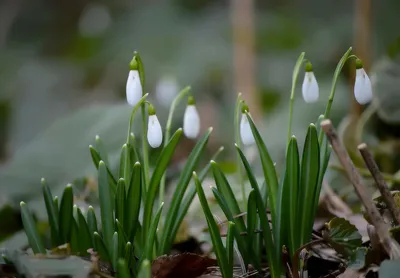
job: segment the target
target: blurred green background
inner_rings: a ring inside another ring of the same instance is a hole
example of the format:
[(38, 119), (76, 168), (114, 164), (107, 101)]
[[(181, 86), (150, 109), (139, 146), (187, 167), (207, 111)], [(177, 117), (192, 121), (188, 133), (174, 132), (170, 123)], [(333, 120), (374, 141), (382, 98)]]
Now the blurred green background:
[[(320, 101), (310, 106), (302, 102), (300, 90), (303, 72), (299, 78), (296, 96), (293, 133), (302, 141), (308, 123), (314, 122), (323, 111), (329, 94), (333, 72), (342, 54), (351, 46), (362, 59), (374, 82), (374, 122), (369, 127), (368, 139), (370, 144), (380, 145), (383, 131), (375, 132), (383, 123), (392, 128), (388, 136), (390, 140), (397, 137), (395, 130), (400, 119), (400, 97), (398, 93), (400, 72), (397, 54), (399, 48), (398, 15), (400, 4), (398, 0), (375, 1), (369, 0), (304, 1), (286, 0), (167, 0), (135, 1), (39, 0), (35, 1), (1, 0), (0, 5), (0, 212), (0, 240), (9, 236), (11, 232), (20, 228), (18, 214), (15, 210), (21, 200), (29, 202), (39, 218), (44, 217), (39, 178), (45, 177), (53, 187), (53, 193), (59, 194), (66, 183), (95, 175), (88, 148), (98, 133), (109, 150), (111, 163), (116, 166), (116, 160), (126, 135), (130, 108), (125, 101), (125, 86), (132, 54), (135, 49), (141, 54), (146, 74), (146, 91), (156, 106), (160, 121), (164, 126), (171, 97), (186, 85), (191, 85), (201, 116), (203, 130), (210, 126), (214, 126), (214, 134), (210, 144), (210, 152), (222, 145), (226, 146), (226, 169), (231, 172), (234, 103), (239, 90), (243, 93), (276, 161), (283, 159), (288, 117), (288, 105), (293, 67), (299, 54), (303, 51), (312, 63), (320, 88)], [(363, 117), (362, 109), (353, 103), (352, 90), (354, 66), (348, 63), (338, 85), (332, 116), (335, 123), (339, 124), (344, 116), (349, 115), (352, 123)], [(193, 142), (185, 140), (174, 162), (179, 163), (191, 149)], [(391, 145), (389, 165), (391, 174), (399, 169), (392, 163), (398, 156)], [(181, 126), (184, 103), (176, 112), (174, 128)], [(135, 124), (136, 134), (140, 134), (140, 125)]]

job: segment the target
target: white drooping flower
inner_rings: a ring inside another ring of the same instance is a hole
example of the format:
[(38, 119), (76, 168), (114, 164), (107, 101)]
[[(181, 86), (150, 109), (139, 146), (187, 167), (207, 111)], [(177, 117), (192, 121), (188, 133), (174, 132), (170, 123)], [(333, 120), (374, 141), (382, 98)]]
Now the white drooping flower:
[(139, 73), (137, 64), (136, 57), (134, 57), (131, 62), (130, 65), (130, 70), (127, 81), (126, 88), (126, 95), (128, 104), (132, 106), (135, 106), (142, 97), (143, 95), (143, 91)]
[(319, 87), (314, 74), (313, 71), (311, 62), (307, 62), (306, 66), (306, 70), (302, 86), (302, 92), (303, 98), (306, 103), (313, 103), (317, 101), (319, 97)]
[(154, 107), (150, 104), (149, 103), (148, 112), (149, 115), (148, 122), (147, 137), (149, 145), (153, 148), (157, 148), (161, 145), (163, 137), (162, 130), (161, 126), (157, 117), (155, 113), (155, 111)]
[(245, 104), (243, 104), (242, 109), (242, 115), (240, 123), (240, 134), (242, 142), (245, 145), (250, 145), (254, 143), (255, 141), (249, 122), (246, 113), (247, 110), (248, 112), (248, 106)]
[(360, 59), (356, 59), (356, 75), (354, 89), (354, 95), (357, 102), (362, 105), (369, 103), (372, 99), (373, 98), (372, 87), (371, 82), (368, 76), (363, 67), (362, 63)]
[(195, 139), (198, 135), (200, 131), (200, 118), (197, 110), (195, 105), (195, 101), (193, 97), (189, 95), (187, 106), (185, 110), (183, 122), (183, 131), (186, 137), (191, 139)]

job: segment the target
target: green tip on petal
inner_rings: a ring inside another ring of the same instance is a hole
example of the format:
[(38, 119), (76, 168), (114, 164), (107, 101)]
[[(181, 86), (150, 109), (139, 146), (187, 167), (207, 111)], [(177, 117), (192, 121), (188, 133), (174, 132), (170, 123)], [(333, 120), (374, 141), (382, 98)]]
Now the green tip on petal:
[(243, 101), (242, 107), (241, 111), (242, 109), (242, 113), (244, 113), (249, 112), (249, 108), (247, 104), (244, 102)]
[(308, 61), (307, 62), (305, 66), (305, 71), (308, 72), (312, 72), (313, 71), (313, 67), (311, 63)]
[(196, 103), (194, 98), (191, 94), (188, 98), (188, 100), (187, 104), (190, 105), (195, 105)]
[(363, 66), (361, 59), (357, 58), (356, 61), (356, 69), (360, 69), (364, 67)]
[(130, 70), (138, 70), (138, 66), (137, 55), (134, 55), (129, 65), (130, 66)]
[(148, 115), (151, 116), (156, 114), (156, 111), (153, 105), (149, 103), (148, 104)]

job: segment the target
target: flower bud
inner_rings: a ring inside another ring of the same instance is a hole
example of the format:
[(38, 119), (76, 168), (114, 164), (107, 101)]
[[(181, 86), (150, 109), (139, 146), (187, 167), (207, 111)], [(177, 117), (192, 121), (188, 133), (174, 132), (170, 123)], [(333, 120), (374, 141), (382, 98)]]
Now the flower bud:
[(311, 62), (307, 62), (306, 65), (305, 74), (302, 86), (302, 92), (303, 98), (306, 103), (313, 103), (317, 101), (319, 97), (319, 87), (314, 74), (313, 71)]
[(153, 148), (157, 148), (161, 145), (163, 137), (162, 130), (161, 126), (158, 119), (156, 115), (155, 109), (153, 105), (149, 104), (148, 109), (149, 119), (148, 117), (148, 122), (147, 137), (149, 145)]
[(186, 137), (191, 139), (195, 139), (198, 135), (200, 131), (200, 118), (197, 110), (195, 105), (195, 101), (193, 97), (194, 96), (189, 96), (187, 106), (185, 110), (183, 122), (183, 131)]

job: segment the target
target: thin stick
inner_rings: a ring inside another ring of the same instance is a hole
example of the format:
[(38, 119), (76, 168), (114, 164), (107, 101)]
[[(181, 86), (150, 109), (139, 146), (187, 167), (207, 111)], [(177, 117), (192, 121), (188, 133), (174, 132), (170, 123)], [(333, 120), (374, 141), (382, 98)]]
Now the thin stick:
[(325, 120), (321, 122), (321, 126), (339, 160), (346, 172), (359, 198), (364, 206), (369, 217), (372, 223), (375, 227), (380, 240), (380, 242), (385, 250), (392, 259), (396, 259), (400, 258), (400, 246), (391, 238), (388, 225), (384, 221), (376, 207), (372, 201), (371, 195), (368, 192), (365, 187), (361, 182), (361, 177), (354, 165), (349, 155), (340, 142), (336, 132), (330, 120)]
[(394, 221), (398, 224), (400, 224), (400, 209), (396, 205), (395, 201), (385, 181), (383, 176), (380, 171), (371, 153), (368, 149), (366, 144), (363, 143), (358, 146), (358, 148), (361, 154), (367, 167), (371, 173), (381, 194), (384, 201), (388, 206), (389, 209), (393, 216)]

